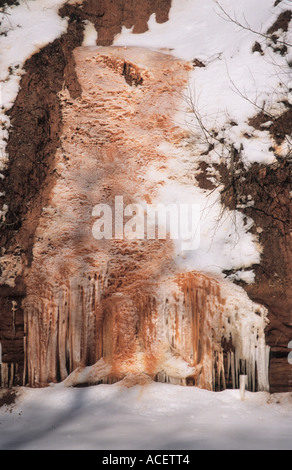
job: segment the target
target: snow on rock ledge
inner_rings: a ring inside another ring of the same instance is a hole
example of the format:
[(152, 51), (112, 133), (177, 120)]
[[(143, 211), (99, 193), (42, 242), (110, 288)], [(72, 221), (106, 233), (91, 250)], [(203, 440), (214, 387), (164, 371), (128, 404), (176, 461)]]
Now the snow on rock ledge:
[[(22, 76), (25, 72), (23, 66), (26, 60), (43, 47), (56, 39), (66, 32), (68, 25), (67, 19), (61, 18), (58, 14), (59, 8), (64, 4), (64, 0), (40, 0), (36, 1), (28, 0), (20, 0), (19, 5), (8, 7), (0, 14), (0, 22), (1, 26), (0, 37), (1, 59), (0, 88), (0, 172), (6, 169), (9, 158), (6, 149), (10, 124), (10, 120), (7, 114), (13, 105), (19, 91), (20, 81)], [(1, 210), (0, 211), (0, 221), (5, 215)], [(4, 175), (0, 173), (0, 177)]]

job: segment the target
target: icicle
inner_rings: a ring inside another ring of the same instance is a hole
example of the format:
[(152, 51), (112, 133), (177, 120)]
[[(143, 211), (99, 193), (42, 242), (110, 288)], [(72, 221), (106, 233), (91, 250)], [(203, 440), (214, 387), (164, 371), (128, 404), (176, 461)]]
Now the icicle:
[(248, 376), (246, 375), (240, 375), (240, 396), (242, 401), (244, 401), (245, 397), (245, 391), (248, 385)]
[(235, 364), (235, 360), (234, 353), (232, 350), (230, 353), (231, 367), (232, 383), (232, 387), (235, 388), (236, 388), (236, 379)]
[(1, 388), (8, 388), (9, 384), (9, 364), (5, 363), (2, 363), (1, 366)]
[(14, 375), (15, 367), (14, 363), (11, 363), (10, 366), (10, 375), (8, 384), (9, 388), (12, 388), (14, 380)]

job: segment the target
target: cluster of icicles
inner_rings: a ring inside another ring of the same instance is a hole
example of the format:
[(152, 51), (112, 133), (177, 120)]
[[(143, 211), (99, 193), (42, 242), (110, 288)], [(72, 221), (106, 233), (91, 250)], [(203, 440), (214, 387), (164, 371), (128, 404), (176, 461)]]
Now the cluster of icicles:
[(248, 375), (248, 389), (253, 390), (268, 390), (268, 373), (269, 349), (266, 345), (264, 332), (267, 322), (265, 308), (255, 304), (237, 287), (228, 283), (224, 284), (207, 276), (193, 272), (173, 279), (167, 278), (157, 286), (140, 287), (132, 294), (117, 293), (103, 299), (103, 289), (107, 279), (85, 278), (83, 285), (78, 284), (80, 279), (54, 289), (47, 286), (36, 296), (29, 296), (25, 304), (27, 337), (26, 358), (27, 356), (26, 372), (30, 386), (44, 386), (51, 382), (61, 381), (68, 386), (83, 384), (112, 383), (131, 375), (145, 374), (153, 380), (178, 384), (190, 384), (211, 390), (219, 390), (227, 387), (238, 388), (240, 374)]

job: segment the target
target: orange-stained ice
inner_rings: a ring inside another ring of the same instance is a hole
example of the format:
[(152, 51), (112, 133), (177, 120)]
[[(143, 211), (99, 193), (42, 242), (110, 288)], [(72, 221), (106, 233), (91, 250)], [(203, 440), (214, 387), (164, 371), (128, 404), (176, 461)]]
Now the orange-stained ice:
[[(219, 281), (200, 273), (178, 273), (173, 261), (174, 248), (171, 240), (95, 240), (92, 234), (93, 222), (92, 211), (95, 204), (104, 203), (114, 207), (115, 196), (123, 196), (125, 205), (141, 201), (148, 203), (155, 199), (160, 184), (146, 177), (153, 162), (165, 165), (167, 158), (157, 147), (164, 142), (177, 144), (185, 133), (174, 124), (173, 118), (183, 90), (187, 86), (189, 65), (169, 55), (140, 48), (108, 47), (80, 47), (75, 50), (76, 71), (82, 90), (82, 97), (72, 99), (65, 88), (60, 95), (63, 112), (63, 132), (56, 165), (57, 181), (52, 193), (49, 206), (44, 207), (35, 240), (32, 265), (27, 281), (27, 297), (25, 301), (26, 343), (26, 373), (29, 385), (38, 386), (65, 380), (66, 384), (113, 382), (128, 376), (147, 377), (158, 380), (185, 383), (189, 380), (201, 387), (212, 389), (219, 380), (224, 388), (224, 367), (222, 344), (226, 300)], [(217, 379), (213, 370), (216, 361)]]

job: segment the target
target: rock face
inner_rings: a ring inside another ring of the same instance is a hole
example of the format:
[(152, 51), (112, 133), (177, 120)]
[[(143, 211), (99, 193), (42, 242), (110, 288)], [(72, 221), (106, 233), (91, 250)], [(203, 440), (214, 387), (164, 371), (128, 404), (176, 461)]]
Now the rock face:
[(292, 209), (290, 191), (292, 174), (290, 162), (283, 162), (276, 168), (262, 168), (254, 166), (250, 180), (256, 175), (257, 184), (247, 182), (245, 186), (245, 191), (254, 195), (258, 211), (249, 211), (257, 225), (262, 228), (261, 243), (265, 247), (260, 265), (256, 269), (256, 276), (257, 282), (247, 288), (248, 295), (257, 302), (265, 305), (268, 309), (270, 322), (266, 330), (266, 340), (271, 348), (270, 367), (270, 384), (272, 392), (281, 392), (290, 391), (292, 387), (292, 368), (288, 361), (289, 350), (288, 345), (292, 337), (292, 321), (291, 317), (292, 301), (291, 283), (292, 277), (292, 246), (291, 231)]
[[(239, 374), (248, 374), (250, 390), (267, 390), (270, 382), (273, 391), (291, 391), (291, 375), (285, 349), (291, 327), (287, 284), (279, 283), (272, 297), (270, 291), (277, 254), (285, 251), (286, 230), (275, 240), (271, 232), (261, 240), (264, 247), (265, 273), (257, 272), (257, 284), (247, 289), (251, 298), (269, 309), (253, 303), (241, 288), (195, 272), (178, 273), (172, 259), (174, 247), (171, 240), (95, 240), (92, 231), (96, 219), (92, 211), (96, 204), (107, 203), (114, 207), (115, 197), (123, 195), (125, 205), (138, 201), (152, 202), (157, 190), (155, 184), (144, 177), (154, 161), (164, 167), (167, 157), (156, 149), (163, 140), (177, 145), (183, 135), (181, 130), (173, 125), (172, 117), (181, 89), (186, 85), (188, 65), (167, 55), (138, 49), (109, 48), (82, 48), (83, 19), (91, 20), (98, 31), (98, 46), (108, 46), (124, 24), (138, 32), (146, 31), (149, 14), (156, 13), (157, 21), (167, 21), (170, 1), (147, 1), (139, 2), (86, 0), (82, 7), (66, 5), (61, 14), (70, 18), (68, 33), (31, 58), (26, 65), (27, 71), (11, 117), (13, 127), (8, 147), (10, 161), (6, 179), (10, 210), (0, 243), (7, 249), (2, 258), (0, 295), (1, 309), (0, 339), (2, 347), (1, 386), (15, 383), (43, 386), (60, 380), (67, 384), (113, 382), (131, 374), (144, 374), (157, 380), (188, 384), (216, 390), (239, 386)], [(277, 268), (278, 275), (289, 280), (288, 257)], [(268, 343), (272, 349), (270, 376), (268, 381), (269, 354), (264, 331), (267, 325), (267, 312), (270, 322), (266, 331)], [(271, 216), (262, 213), (258, 225), (270, 227)]]

